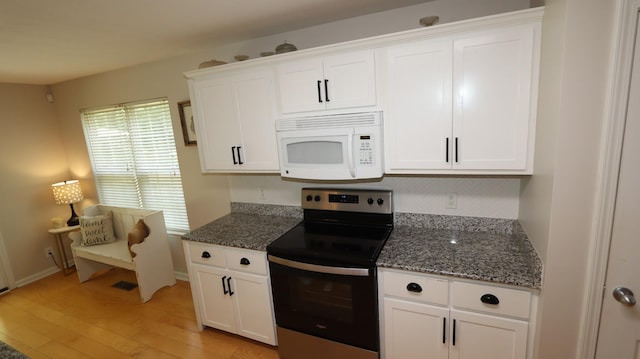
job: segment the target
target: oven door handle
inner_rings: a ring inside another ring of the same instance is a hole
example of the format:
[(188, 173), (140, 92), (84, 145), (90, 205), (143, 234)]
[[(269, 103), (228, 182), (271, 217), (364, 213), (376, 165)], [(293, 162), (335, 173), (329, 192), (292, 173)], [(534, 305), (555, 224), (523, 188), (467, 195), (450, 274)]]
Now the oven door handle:
[(366, 277), (370, 275), (370, 269), (366, 268), (358, 268), (336, 267), (319, 265), (299, 262), (278, 257), (272, 255), (268, 255), (268, 261), (279, 264), (288, 267), (314, 272), (339, 275), (358, 276)]

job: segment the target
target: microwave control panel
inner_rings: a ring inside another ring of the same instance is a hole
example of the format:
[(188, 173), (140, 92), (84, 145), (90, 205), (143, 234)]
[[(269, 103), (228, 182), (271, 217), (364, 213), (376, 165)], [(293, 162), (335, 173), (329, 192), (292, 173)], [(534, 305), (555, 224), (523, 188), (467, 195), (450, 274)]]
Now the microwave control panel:
[(374, 165), (374, 146), (373, 139), (371, 135), (360, 135), (356, 138), (358, 138), (359, 146), (356, 147), (359, 152), (358, 158), (359, 165)]

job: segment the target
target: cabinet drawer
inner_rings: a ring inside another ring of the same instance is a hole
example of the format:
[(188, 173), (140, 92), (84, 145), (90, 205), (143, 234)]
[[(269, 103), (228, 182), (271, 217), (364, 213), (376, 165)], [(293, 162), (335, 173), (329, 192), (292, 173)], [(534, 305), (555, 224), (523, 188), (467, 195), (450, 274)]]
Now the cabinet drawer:
[(266, 253), (264, 252), (249, 250), (242, 250), (227, 248), (226, 250), (228, 269), (251, 273), (265, 275), (267, 275), (267, 266)]
[(415, 274), (394, 272), (388, 271), (382, 271), (383, 283), (383, 291), (384, 295), (394, 296), (421, 302), (438, 304), (443, 305), (448, 305), (448, 281)]
[(213, 245), (209, 244), (202, 244), (194, 242), (188, 242), (187, 246), (189, 254), (189, 257), (193, 263), (198, 263), (210, 265), (220, 267), (226, 267), (225, 255), (225, 251), (223, 247)]
[(453, 282), (451, 286), (452, 306), (457, 308), (461, 308), (501, 315), (517, 317), (526, 319), (529, 317), (530, 307), (531, 293), (527, 291), (504, 288), (484, 285), (458, 282)]

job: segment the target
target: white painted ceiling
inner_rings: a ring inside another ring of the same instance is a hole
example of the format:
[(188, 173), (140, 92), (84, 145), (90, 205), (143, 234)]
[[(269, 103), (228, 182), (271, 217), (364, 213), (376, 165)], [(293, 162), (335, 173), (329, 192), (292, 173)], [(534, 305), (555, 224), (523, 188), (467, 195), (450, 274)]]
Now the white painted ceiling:
[(207, 45), (227, 43), (270, 35), (371, 13), (422, 3), (430, 0), (0, 0), (0, 83), (40, 84), (45, 85), (197, 51)]

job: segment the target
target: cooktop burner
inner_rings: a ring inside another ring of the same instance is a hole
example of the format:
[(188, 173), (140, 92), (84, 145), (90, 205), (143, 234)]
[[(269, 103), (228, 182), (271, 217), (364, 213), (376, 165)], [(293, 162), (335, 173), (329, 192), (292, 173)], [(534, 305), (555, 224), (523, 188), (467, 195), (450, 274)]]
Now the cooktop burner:
[(391, 191), (317, 189), (303, 189), (304, 221), (299, 224), (266, 247), (269, 254), (291, 260), (314, 264), (349, 267), (373, 267), (377, 258), (393, 228), (393, 215), (391, 211)]

